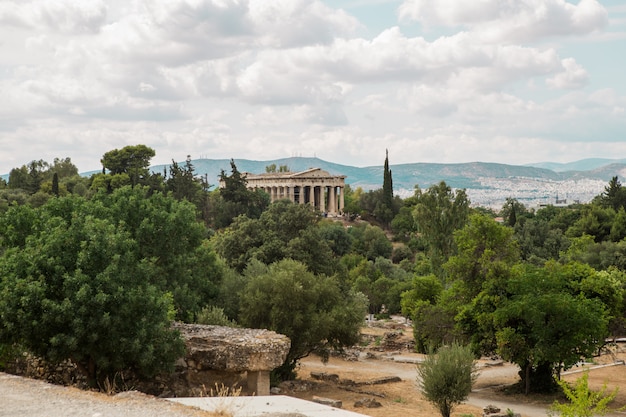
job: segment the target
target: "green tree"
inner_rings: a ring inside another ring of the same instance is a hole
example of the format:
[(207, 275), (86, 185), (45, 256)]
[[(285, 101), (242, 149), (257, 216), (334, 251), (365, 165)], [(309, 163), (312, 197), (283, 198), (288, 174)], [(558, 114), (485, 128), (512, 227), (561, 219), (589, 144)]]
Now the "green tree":
[(429, 355), (423, 363), (418, 366), (418, 383), (424, 397), (436, 407), (443, 417), (450, 417), (453, 408), (467, 398), (478, 375), (474, 357), (471, 348), (454, 343), (450, 346), (441, 348), (437, 353)]
[(618, 242), (626, 238), (626, 210), (621, 206), (618, 210), (616, 215), (611, 226), (610, 235), (610, 240), (614, 242)]
[(482, 290), (486, 281), (504, 281), (508, 276), (508, 270), (519, 260), (519, 252), (517, 244), (513, 237), (513, 229), (499, 224), (489, 217), (478, 214), (472, 214), (466, 226), (456, 232), (454, 238), (458, 251), (456, 255), (450, 258), (444, 267), (448, 274), (449, 281), (462, 280), (467, 288), (469, 297), (474, 297)]
[(616, 212), (621, 208), (626, 208), (626, 188), (623, 187), (619, 180), (618, 176), (613, 176), (609, 182), (604, 191), (599, 197), (600, 204), (604, 205), (602, 206), (613, 208)]
[(355, 225), (349, 229), (349, 233), (353, 240), (352, 250), (372, 261), (379, 257), (389, 258), (392, 254), (393, 248), (392, 244), (387, 237), (385, 233), (380, 227), (367, 224)]
[(19, 168), (12, 169), (9, 174), (9, 178), (8, 187), (12, 189), (21, 189), (31, 195), (39, 191), (41, 184), (47, 179), (50, 166), (46, 161), (40, 160), (34, 160), (29, 163)]
[(216, 249), (230, 267), (234, 268), (239, 272), (243, 271), (250, 260), (256, 259), (266, 264), (271, 264), (287, 257), (304, 262), (310, 270), (316, 273), (332, 273), (335, 268), (335, 257), (329, 244), (320, 232), (318, 224), (320, 220), (319, 214), (314, 211), (310, 205), (295, 204), (288, 200), (283, 199), (273, 203), (261, 215), (259, 219), (252, 219), (242, 215), (236, 218), (230, 226), (218, 232), (213, 238)]
[(250, 218), (259, 218), (261, 214), (268, 206), (270, 202), (270, 196), (260, 189), (252, 191), (247, 189), (247, 182), (245, 176), (237, 168), (235, 162), (231, 159), (230, 163), (231, 167), (231, 175), (227, 175), (223, 169), (220, 174), (220, 188), (212, 195), (211, 206), (211, 216), (213, 220), (213, 226), (217, 229), (221, 229), (230, 225), (237, 216), (244, 215)]
[(241, 295), (239, 322), (244, 326), (270, 329), (289, 336), (291, 343), (291, 348), (283, 365), (274, 371), (274, 375), (281, 380), (293, 378), (295, 368), (299, 360), (313, 353), (320, 354), (323, 360), (327, 360), (331, 350), (353, 345), (357, 342), (365, 311), (365, 303), (363, 297), (353, 293), (342, 292), (336, 279), (322, 275), (315, 275), (306, 269), (305, 265), (293, 260), (285, 259), (267, 267), (263, 273), (249, 277), (249, 281)]
[(587, 298), (584, 294), (571, 289), (572, 280), (567, 269), (552, 264), (547, 267), (540, 268), (529, 265), (521, 265), (507, 284), (506, 292), (510, 294), (492, 314), (498, 346), (498, 353), (505, 359), (517, 364), (520, 368), (520, 375), (525, 392), (546, 392), (555, 389), (553, 377), (563, 369), (568, 369), (583, 358), (593, 355), (603, 343), (608, 333), (608, 316), (606, 307), (602, 301), (595, 297)]
[(353, 220), (362, 213), (362, 209), (360, 201), (363, 194), (363, 189), (360, 187), (353, 191), (349, 184), (346, 184), (344, 191), (344, 213), (346, 213), (351, 220)]
[(64, 158), (55, 158), (52, 165), (50, 169), (53, 173), (57, 173), (60, 179), (67, 178), (79, 175), (78, 168), (72, 163), (71, 158), (68, 157)]
[(55, 172), (53, 176), (51, 191), (52, 191), (52, 194), (58, 197), (59, 195), (59, 178), (57, 173)]
[(430, 304), (435, 304), (443, 290), (443, 286), (440, 280), (435, 275), (429, 275), (427, 276), (415, 276), (412, 280), (411, 289), (404, 292), (401, 297), (402, 314), (406, 317), (414, 317), (416, 308), (417, 308), (420, 302), (426, 302)]
[(438, 185), (434, 185), (424, 192), (416, 186), (415, 195), (418, 201), (414, 213), (417, 229), (422, 235), (428, 246), (429, 253), (435, 274), (441, 278), (444, 276), (441, 267), (449, 257), (455, 253), (456, 249), (454, 241), (454, 231), (463, 227), (466, 223), (470, 212), (469, 201), (464, 189), (453, 191), (443, 180)]
[(186, 201), (178, 201), (159, 192), (153, 192), (147, 187), (138, 187), (132, 188), (127, 186), (116, 190), (110, 194), (101, 191), (91, 199), (89, 205), (101, 217), (106, 217), (129, 233), (137, 243), (138, 258), (153, 260), (151, 282), (161, 290), (169, 292), (173, 295), (177, 319), (193, 321), (193, 317), (200, 309), (217, 296), (219, 285), (222, 275), (222, 268), (213, 249), (207, 239), (207, 231), (203, 224), (198, 222), (194, 205)]
[(388, 227), (395, 214), (394, 205), (392, 173), (389, 167), (388, 152), (386, 149), (386, 155), (384, 163), (383, 183), (382, 194), (382, 202), (377, 210), (377, 217)]
[(561, 229), (551, 227), (549, 221), (538, 217), (525, 220), (518, 223), (515, 227), (515, 237), (519, 246), (521, 259), (535, 264), (540, 265), (547, 261), (552, 259), (556, 260), (560, 258), (561, 253), (567, 250), (570, 242)]
[(319, 223), (319, 230), (322, 238), (327, 242), (334, 255), (340, 257), (350, 252), (352, 245), (352, 238), (342, 223), (325, 220)]
[(16, 244), (0, 255), (0, 318), (0, 343), (19, 344), (31, 352), (54, 363), (70, 358), (93, 384), (124, 370), (131, 370), (142, 376), (149, 377), (160, 371), (173, 369), (173, 363), (183, 352), (183, 342), (169, 326), (174, 315), (172, 296), (153, 285), (154, 260), (138, 258), (137, 243), (129, 233), (107, 219), (92, 215), (79, 215), (76, 209), (64, 216), (58, 215), (55, 208), (76, 208), (88, 204), (74, 199), (61, 198), (49, 200), (55, 207), (44, 206), (39, 209), (26, 239), (15, 237), (9, 240)]
[(131, 186), (139, 184), (149, 176), (149, 168), (151, 159), (155, 156), (155, 151), (151, 148), (145, 145), (139, 144), (140, 145), (128, 146), (121, 149), (115, 149), (104, 154), (101, 160), (103, 171), (108, 170), (112, 175), (121, 174), (125, 174), (129, 176)]
[(581, 211), (581, 216), (569, 227), (565, 233), (567, 237), (572, 238), (580, 237), (585, 234), (593, 236), (596, 242), (599, 242), (607, 239), (610, 235), (615, 215), (615, 211), (611, 208), (604, 208), (592, 204), (584, 207)]
[(504, 205), (503, 206), (500, 214), (504, 218), (507, 225), (511, 227), (515, 227), (518, 219), (528, 214), (526, 207), (516, 199), (508, 197)]
[(166, 189), (171, 192), (173, 197), (179, 200), (185, 199), (191, 202), (195, 202), (198, 193), (203, 190), (204, 186), (203, 182), (201, 178), (196, 177), (195, 173), (195, 169), (191, 161), (190, 155), (187, 158), (183, 167), (173, 160), (169, 168), (169, 174), (166, 178)]

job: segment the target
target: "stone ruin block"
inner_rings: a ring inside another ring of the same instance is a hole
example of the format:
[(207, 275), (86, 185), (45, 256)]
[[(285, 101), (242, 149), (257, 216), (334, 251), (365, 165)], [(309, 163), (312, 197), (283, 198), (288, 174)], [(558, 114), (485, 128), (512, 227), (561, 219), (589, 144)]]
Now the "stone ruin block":
[(186, 385), (190, 391), (201, 389), (209, 390), (215, 388), (215, 384), (223, 384), (227, 387), (235, 385), (243, 385), (242, 380), (244, 376), (248, 394), (261, 395), (270, 395), (269, 373), (283, 363), (290, 348), (290, 341), (288, 337), (266, 329), (246, 329), (194, 324), (175, 323), (173, 327), (180, 332), (186, 347), (186, 353), (184, 358), (178, 362), (182, 375), (182, 385)]

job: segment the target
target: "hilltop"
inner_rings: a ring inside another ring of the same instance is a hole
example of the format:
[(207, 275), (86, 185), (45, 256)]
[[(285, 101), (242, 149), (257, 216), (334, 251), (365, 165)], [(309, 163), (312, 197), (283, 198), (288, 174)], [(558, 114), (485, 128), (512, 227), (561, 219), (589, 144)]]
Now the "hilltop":
[[(477, 162), (452, 164), (418, 163), (391, 165), (395, 194), (404, 198), (412, 195), (416, 185), (423, 189), (444, 180), (451, 188), (466, 189), (472, 204), (500, 208), (508, 196), (514, 198), (530, 207), (540, 204), (556, 204), (557, 199), (568, 204), (575, 202), (586, 203), (602, 192), (610, 179), (614, 176), (619, 176), (621, 181), (626, 177), (626, 160), (590, 159), (567, 164), (545, 163), (524, 166)], [(273, 164), (277, 166), (286, 165), (292, 171), (302, 171), (313, 167), (323, 169), (334, 175), (345, 175), (347, 184), (353, 189), (360, 187), (366, 191), (382, 188), (383, 166), (357, 167), (333, 163), (317, 158), (292, 157), (266, 161), (234, 159), (239, 172), (260, 173), (265, 172), (266, 166)], [(211, 185), (216, 186), (221, 169), (230, 174), (230, 159), (197, 159), (191, 161), (199, 175), (206, 176)], [(160, 165), (150, 168), (155, 172), (162, 172), (168, 165)], [(545, 168), (551, 165), (554, 169)]]
[[(607, 159), (594, 158), (568, 163), (545, 162), (525, 165), (513, 165), (479, 162), (446, 164), (442, 163), (415, 163), (390, 165), (393, 179), (394, 193), (403, 198), (413, 195), (415, 186), (425, 189), (444, 180), (450, 187), (457, 189), (465, 189), (473, 205), (483, 206), (499, 209), (508, 197), (515, 198), (529, 207), (548, 204), (570, 204), (575, 202), (586, 203), (602, 192), (612, 177), (617, 176), (623, 184), (626, 180), (626, 159)], [(345, 175), (347, 184), (354, 190), (360, 187), (365, 191), (382, 188), (383, 165), (378, 166), (358, 167), (339, 164), (312, 157), (290, 157), (265, 161), (241, 159), (234, 159), (239, 172), (263, 173), (268, 165), (287, 165), (292, 172), (301, 171), (311, 168), (320, 168), (334, 175)], [(191, 161), (197, 174), (207, 178), (213, 189), (217, 184), (221, 169), (230, 174), (230, 159), (196, 159)], [(152, 172), (162, 173), (170, 165), (156, 165), (151, 167)], [(100, 171), (83, 172), (82, 176), (89, 176)], [(2, 178), (8, 181), (8, 174), (4, 174)]]

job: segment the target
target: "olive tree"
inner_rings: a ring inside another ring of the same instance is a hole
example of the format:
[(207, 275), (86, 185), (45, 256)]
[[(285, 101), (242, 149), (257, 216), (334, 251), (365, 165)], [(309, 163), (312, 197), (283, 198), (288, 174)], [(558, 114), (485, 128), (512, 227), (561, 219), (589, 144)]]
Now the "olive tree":
[(290, 259), (284, 259), (267, 267), (257, 262), (252, 262), (247, 272), (249, 281), (241, 294), (239, 323), (247, 327), (266, 328), (287, 335), (291, 340), (291, 347), (283, 365), (273, 372), (278, 379), (288, 379), (293, 377), (293, 373), (298, 361), (312, 353), (318, 354), (326, 361), (331, 350), (353, 345), (358, 342), (360, 328), (364, 321), (366, 300), (362, 295), (341, 291), (338, 280), (333, 277), (312, 274), (304, 264)]
[(428, 355), (425, 361), (418, 366), (418, 383), (424, 397), (436, 407), (443, 417), (450, 417), (453, 408), (467, 398), (478, 375), (474, 355), (469, 347), (454, 343), (449, 346), (443, 347), (435, 354)]

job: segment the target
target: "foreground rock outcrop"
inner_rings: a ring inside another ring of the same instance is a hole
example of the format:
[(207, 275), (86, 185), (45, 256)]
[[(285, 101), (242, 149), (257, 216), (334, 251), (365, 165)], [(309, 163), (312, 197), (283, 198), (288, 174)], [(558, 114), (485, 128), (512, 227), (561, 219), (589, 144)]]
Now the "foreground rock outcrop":
[(218, 390), (222, 387), (241, 386), (248, 394), (269, 395), (270, 391), (269, 373), (283, 363), (290, 348), (290, 341), (288, 337), (269, 330), (259, 329), (245, 329), (193, 324), (175, 323), (174, 328), (180, 331), (186, 346), (186, 355), (177, 362), (177, 380), (170, 388), (177, 396), (211, 394), (208, 390)]

